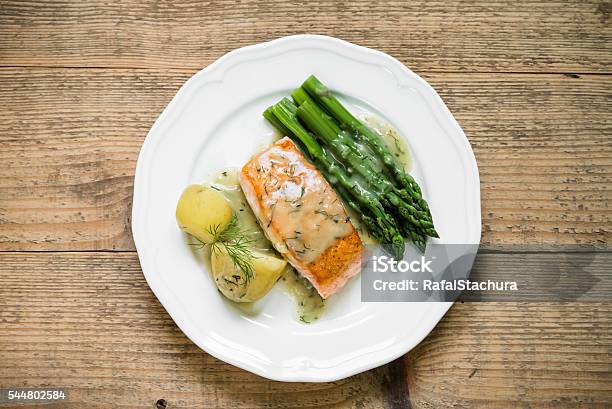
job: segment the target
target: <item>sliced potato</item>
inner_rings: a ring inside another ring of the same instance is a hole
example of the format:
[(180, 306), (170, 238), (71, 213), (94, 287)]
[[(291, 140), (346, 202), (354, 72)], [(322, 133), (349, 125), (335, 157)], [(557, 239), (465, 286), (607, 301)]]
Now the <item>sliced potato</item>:
[(237, 302), (253, 302), (265, 296), (281, 276), (287, 264), (286, 260), (264, 253), (252, 250), (253, 259), (251, 259), (253, 270), (253, 276), (247, 280), (246, 273), (235, 266), (224, 245), (217, 243), (215, 251), (211, 251), (211, 260), (213, 276), (216, 284), (221, 293), (231, 300)]
[(184, 231), (194, 236), (205, 243), (211, 243), (213, 239), (210, 232), (216, 229), (221, 233), (230, 222), (232, 217), (232, 210), (228, 202), (222, 193), (212, 188), (201, 185), (191, 185), (184, 190), (178, 202), (176, 210), (176, 217), (179, 227)]

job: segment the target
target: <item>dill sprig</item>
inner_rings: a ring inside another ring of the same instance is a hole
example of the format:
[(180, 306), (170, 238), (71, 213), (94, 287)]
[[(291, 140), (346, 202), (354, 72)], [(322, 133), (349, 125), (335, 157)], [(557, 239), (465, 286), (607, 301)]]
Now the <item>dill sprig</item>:
[(232, 261), (235, 268), (245, 273), (245, 286), (253, 278), (254, 272), (252, 262), (255, 257), (252, 252), (250, 246), (255, 241), (247, 236), (247, 234), (239, 225), (237, 216), (234, 213), (229, 223), (223, 230), (220, 224), (211, 226), (206, 230), (212, 238), (212, 243), (206, 243), (197, 238), (194, 238), (200, 243), (194, 244), (202, 248), (209, 244), (212, 254), (221, 254), (224, 248)]

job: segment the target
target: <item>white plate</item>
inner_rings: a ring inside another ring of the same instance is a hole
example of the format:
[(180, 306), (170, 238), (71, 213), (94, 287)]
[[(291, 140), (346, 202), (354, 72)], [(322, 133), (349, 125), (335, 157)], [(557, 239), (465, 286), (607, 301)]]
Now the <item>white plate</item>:
[(188, 80), (160, 116), (147, 136), (140, 153), (135, 178), (132, 218), (133, 235), (143, 272), (150, 287), (180, 328), (196, 345), (217, 358), (270, 379), (286, 381), (330, 381), (340, 379), (389, 362), (413, 348), (429, 333), (452, 303), (360, 303), (359, 278), (352, 280), (342, 292), (332, 297), (322, 318), (308, 326), (297, 321), (293, 301), (277, 287), (249, 312), (235, 307), (218, 293), (205, 265), (195, 257), (175, 223), (174, 212), (178, 196), (188, 184), (203, 181), (215, 172), (230, 165), (241, 166), (258, 147), (271, 140), (273, 130), (260, 115), (265, 108), (288, 94), (310, 74), (314, 74), (356, 107), (377, 113), (394, 125), (408, 140), (413, 160), (413, 174), (422, 187), (431, 207), (437, 230), (445, 243), (479, 243), (481, 226), (478, 170), (472, 150), (463, 132), (435, 91), (426, 82), (393, 58), (383, 53), (329, 37), (307, 35), (288, 37), (239, 49), (229, 53)]

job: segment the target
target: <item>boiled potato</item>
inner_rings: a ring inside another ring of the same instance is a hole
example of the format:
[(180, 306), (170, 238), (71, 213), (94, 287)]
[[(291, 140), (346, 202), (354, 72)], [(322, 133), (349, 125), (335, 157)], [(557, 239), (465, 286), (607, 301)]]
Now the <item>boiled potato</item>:
[(194, 236), (205, 243), (212, 243), (213, 238), (209, 232), (216, 228), (219, 232), (223, 231), (230, 222), (232, 217), (232, 209), (223, 194), (213, 188), (201, 185), (191, 185), (184, 190), (178, 202), (176, 210), (176, 217), (179, 227), (184, 231)]
[(246, 273), (235, 266), (224, 245), (217, 244), (211, 254), (211, 260), (213, 276), (216, 284), (222, 294), (231, 300), (237, 302), (253, 302), (265, 296), (272, 287), (278, 280), (282, 274), (287, 264), (286, 260), (257, 251), (251, 250), (253, 257), (251, 261), (253, 269), (253, 277), (247, 280)]

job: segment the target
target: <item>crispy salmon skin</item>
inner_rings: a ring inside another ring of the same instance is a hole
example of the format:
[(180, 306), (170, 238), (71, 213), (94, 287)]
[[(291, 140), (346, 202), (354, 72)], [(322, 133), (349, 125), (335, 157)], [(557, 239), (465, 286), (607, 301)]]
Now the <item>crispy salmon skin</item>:
[(349, 279), (360, 271), (363, 246), (359, 236), (349, 218), (341, 200), (316, 168), (306, 160), (300, 151), (289, 138), (285, 137), (275, 143), (269, 148), (253, 157), (242, 169), (240, 176), (240, 184), (247, 200), (265, 233), (277, 250), (287, 258), (294, 268), (309, 280), (322, 297), (326, 298), (338, 291)]

